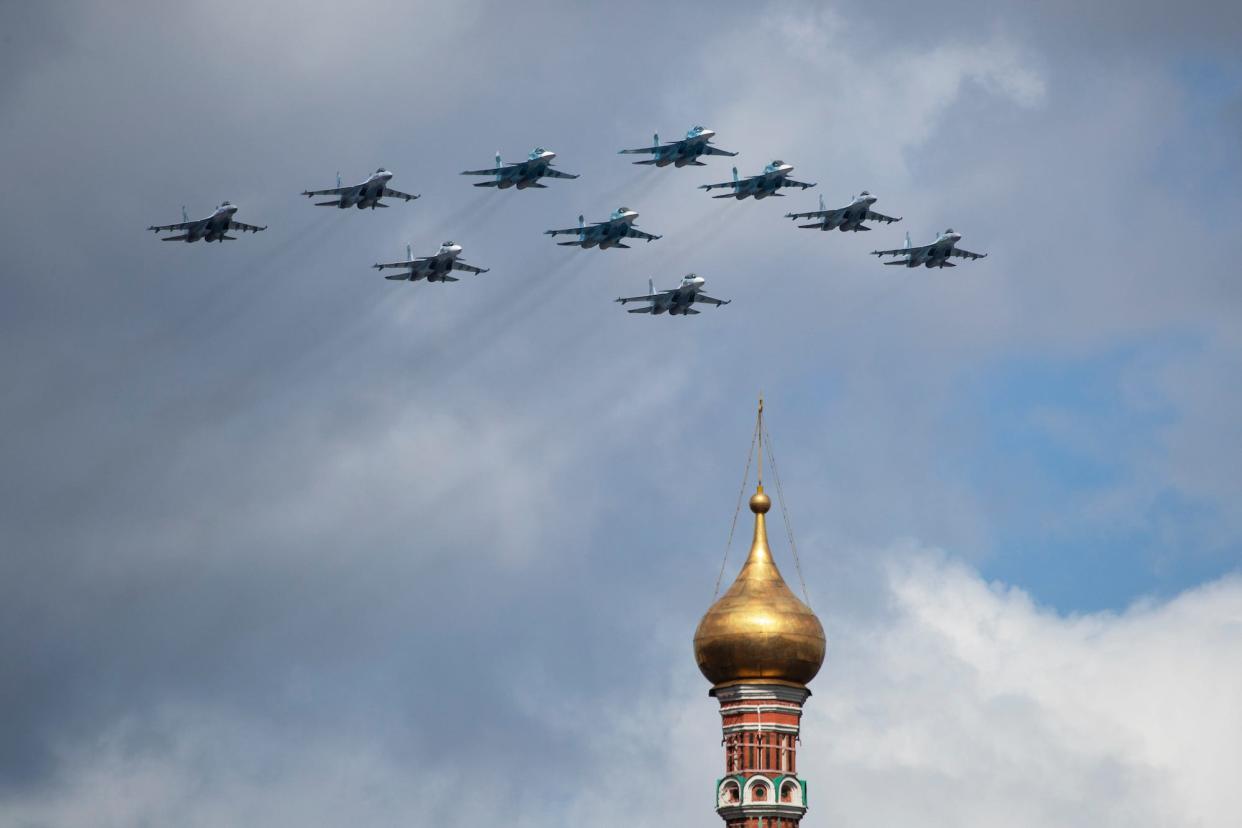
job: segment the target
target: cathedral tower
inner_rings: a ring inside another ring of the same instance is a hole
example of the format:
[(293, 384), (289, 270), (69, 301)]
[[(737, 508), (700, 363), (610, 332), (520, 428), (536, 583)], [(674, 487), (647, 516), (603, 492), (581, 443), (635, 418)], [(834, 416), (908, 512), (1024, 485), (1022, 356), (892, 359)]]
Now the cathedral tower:
[(772, 504), (762, 485), (762, 403), (757, 431), (760, 443), (759, 484), (749, 503), (754, 516), (754, 535), (749, 555), (729, 590), (707, 610), (694, 635), (694, 649), (699, 668), (713, 685), (710, 694), (718, 700), (722, 718), (725, 770), (716, 787), (716, 809), (728, 828), (796, 828), (807, 809), (807, 783), (798, 776), (797, 752), (802, 706), (811, 693), (805, 685), (818, 673), (825, 655), (825, 636), (819, 620), (789, 589), (776, 566), (768, 544), (765, 517)]

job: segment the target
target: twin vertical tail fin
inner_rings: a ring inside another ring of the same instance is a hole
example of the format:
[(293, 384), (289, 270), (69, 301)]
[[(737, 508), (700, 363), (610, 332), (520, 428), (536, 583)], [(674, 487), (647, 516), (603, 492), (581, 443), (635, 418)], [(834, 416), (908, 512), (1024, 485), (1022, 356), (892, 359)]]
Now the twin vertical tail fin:
[(735, 187), (739, 180), (738, 170), (735, 165), (732, 169), (733, 180)]
[(580, 214), (578, 218), (579, 224), (579, 240), (585, 240), (585, 224), (584, 215)]
[(825, 212), (826, 208), (823, 195), (821, 193), (819, 196), (819, 212)]
[(908, 250), (912, 249), (912, 244), (910, 234), (907, 230), (905, 237), (905, 249)]
[(342, 187), (341, 178), (339, 171), (337, 171), (336, 176), (337, 187), (338, 189)]
[(660, 143), (658, 133), (654, 133), (653, 136), (653, 148), (658, 149)]
[(187, 210), (185, 205), (182, 205), (182, 213), (183, 223), (188, 223), (188, 215)]
[(412, 252), (412, 246), (409, 244), (407, 244), (407, 261), (413, 261)]
[(501, 155), (499, 151), (495, 154), (496, 180), (499, 182), (501, 179), (501, 174), (502, 162)]
[(649, 278), (649, 295), (654, 296), (654, 282), (652, 278)]

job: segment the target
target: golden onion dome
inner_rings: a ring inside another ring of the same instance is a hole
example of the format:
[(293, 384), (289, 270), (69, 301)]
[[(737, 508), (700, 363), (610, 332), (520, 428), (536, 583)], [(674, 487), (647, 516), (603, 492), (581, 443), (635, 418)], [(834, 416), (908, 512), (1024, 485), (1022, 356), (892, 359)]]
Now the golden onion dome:
[(760, 482), (756, 493), (750, 500), (750, 507), (755, 516), (754, 538), (748, 558), (728, 591), (711, 606), (698, 625), (694, 639), (695, 654), (700, 670), (715, 685), (743, 681), (753, 683), (784, 682), (805, 685), (817, 674), (824, 660), (826, 641), (822, 625), (810, 608), (796, 597), (785, 583), (772, 557), (767, 541), (765, 516), (772, 504)]

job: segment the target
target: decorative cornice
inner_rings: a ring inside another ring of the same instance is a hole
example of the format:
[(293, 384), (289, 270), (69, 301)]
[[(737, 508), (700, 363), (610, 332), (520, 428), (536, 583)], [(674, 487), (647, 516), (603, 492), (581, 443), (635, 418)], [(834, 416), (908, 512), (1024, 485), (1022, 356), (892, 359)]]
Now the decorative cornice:
[(761, 714), (765, 713), (800, 717), (802, 713), (802, 707), (791, 703), (783, 704), (749, 704), (734, 702), (721, 702), (720, 712), (722, 716), (726, 716), (750, 713)]
[(746, 723), (748, 724), (727, 725), (722, 728), (722, 732), (726, 734), (741, 732), (775, 732), (796, 735), (800, 732), (798, 726), (794, 725), (790, 725), (766, 723)]
[(709, 695), (716, 697), (722, 705), (729, 702), (756, 700), (774, 700), (791, 702), (801, 706), (812, 693), (804, 686), (785, 682), (775, 683), (736, 682), (714, 687), (709, 691)]
[(788, 803), (748, 803), (746, 804), (733, 804), (716, 807), (717, 813), (725, 820), (743, 819), (749, 817), (782, 817), (787, 818), (794, 817), (799, 819), (805, 815), (807, 807)]

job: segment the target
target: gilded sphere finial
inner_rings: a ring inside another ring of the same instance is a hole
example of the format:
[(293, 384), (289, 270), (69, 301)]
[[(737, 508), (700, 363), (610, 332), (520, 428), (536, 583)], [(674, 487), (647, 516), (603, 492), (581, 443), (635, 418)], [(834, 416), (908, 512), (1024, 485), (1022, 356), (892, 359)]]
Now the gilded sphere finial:
[(757, 491), (751, 498), (749, 502), (749, 506), (752, 512), (756, 514), (765, 514), (770, 510), (771, 504), (770, 497), (763, 492), (762, 485), (760, 485)]

